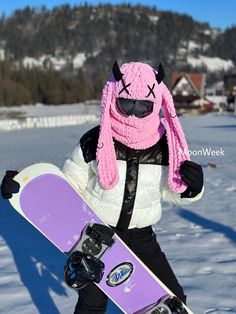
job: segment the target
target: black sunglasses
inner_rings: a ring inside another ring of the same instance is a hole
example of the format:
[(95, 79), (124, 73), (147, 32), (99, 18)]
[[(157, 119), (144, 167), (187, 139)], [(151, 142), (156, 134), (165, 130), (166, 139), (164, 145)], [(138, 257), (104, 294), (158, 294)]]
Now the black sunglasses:
[(116, 101), (116, 105), (118, 112), (122, 115), (126, 117), (132, 115), (134, 115), (139, 118), (143, 118), (149, 115), (153, 112), (153, 107), (154, 103), (152, 101), (146, 100), (137, 100), (121, 98), (117, 98)]

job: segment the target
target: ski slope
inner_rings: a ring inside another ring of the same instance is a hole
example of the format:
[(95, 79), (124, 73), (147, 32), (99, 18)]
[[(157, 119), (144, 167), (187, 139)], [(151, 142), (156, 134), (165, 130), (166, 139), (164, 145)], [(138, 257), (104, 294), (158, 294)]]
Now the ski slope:
[[(212, 115), (181, 118), (192, 155), (192, 160), (203, 165), (205, 180), (205, 193), (202, 200), (185, 208), (176, 208), (169, 204), (163, 204), (163, 213), (162, 220), (153, 227), (159, 241), (188, 297), (188, 306), (197, 314), (207, 314), (214, 313), (223, 314), (236, 313), (236, 213), (236, 182), (235, 178), (236, 150), (236, 117), (228, 115), (220, 116)], [(10, 207), (8, 201), (0, 199), (0, 313), (45, 314), (73, 313), (77, 298), (76, 293), (66, 287), (63, 281), (63, 268), (64, 258), (53, 246)], [(78, 142), (81, 135), (95, 124), (91, 123), (77, 126), (23, 129), (9, 132), (0, 132), (0, 181), (7, 169), (20, 169), (36, 162), (50, 162), (62, 167), (67, 154)], [(215, 156), (211, 155), (215, 149), (223, 151), (225, 155)], [(117, 313), (114, 307), (110, 306), (107, 313), (111, 314)], [(209, 162), (216, 164), (216, 168), (205, 167)]]

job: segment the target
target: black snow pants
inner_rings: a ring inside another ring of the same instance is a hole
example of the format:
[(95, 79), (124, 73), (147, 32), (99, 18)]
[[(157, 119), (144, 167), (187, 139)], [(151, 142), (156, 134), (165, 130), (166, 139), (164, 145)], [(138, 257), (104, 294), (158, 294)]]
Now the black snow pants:
[[(156, 240), (156, 237), (151, 226), (143, 228), (137, 228), (121, 231), (113, 227), (112, 228), (120, 237), (146, 265), (169, 289), (185, 303), (186, 303), (186, 296), (185, 296), (182, 288), (178, 282), (165, 256)], [(107, 296), (98, 288), (95, 284), (91, 283), (81, 290), (79, 292), (78, 302), (75, 309), (74, 314), (105, 314), (108, 300)]]

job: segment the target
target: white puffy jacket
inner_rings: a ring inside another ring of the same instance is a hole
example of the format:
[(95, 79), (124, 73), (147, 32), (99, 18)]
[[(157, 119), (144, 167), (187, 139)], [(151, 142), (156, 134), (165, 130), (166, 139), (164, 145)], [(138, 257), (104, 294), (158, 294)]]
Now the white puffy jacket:
[[(119, 183), (112, 189), (108, 190), (104, 190), (100, 184), (98, 178), (97, 166), (95, 157), (88, 161), (85, 157), (85, 152), (81, 149), (82, 145), (78, 144), (73, 150), (69, 157), (64, 164), (63, 171), (66, 176), (73, 185), (83, 196), (99, 216), (108, 224), (112, 226), (116, 226), (120, 216), (123, 202), (126, 179), (126, 172), (127, 164), (126, 160), (117, 160), (119, 172)], [(168, 166), (159, 164), (140, 163), (138, 170), (138, 176), (136, 192), (131, 220), (128, 228), (142, 228), (154, 224), (160, 220), (162, 211), (161, 206), (161, 200), (167, 201), (175, 204), (178, 206), (185, 206), (200, 199), (203, 194), (203, 189), (195, 198), (181, 198), (179, 194), (172, 192), (169, 188), (167, 178)]]

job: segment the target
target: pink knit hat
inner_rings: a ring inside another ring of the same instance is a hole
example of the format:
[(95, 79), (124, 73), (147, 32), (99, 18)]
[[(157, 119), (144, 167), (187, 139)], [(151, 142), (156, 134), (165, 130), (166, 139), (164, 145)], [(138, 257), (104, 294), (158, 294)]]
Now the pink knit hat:
[[(111, 80), (107, 82), (103, 90), (101, 102), (101, 118), (100, 131), (97, 149), (97, 158), (99, 181), (104, 189), (111, 189), (119, 182), (119, 174), (114, 145), (113, 138), (131, 148), (138, 149), (145, 149), (156, 144), (166, 130), (169, 154), (169, 159), (168, 182), (170, 189), (174, 192), (181, 193), (186, 190), (186, 186), (181, 179), (179, 172), (179, 167), (184, 160), (189, 160), (188, 146), (180, 123), (175, 110), (172, 97), (167, 87), (162, 81), (164, 74), (163, 68), (160, 63), (157, 71), (150, 66), (146, 64), (138, 62), (130, 62), (122, 65), (120, 69), (116, 62), (113, 67), (113, 76)], [(137, 100), (148, 100), (154, 103), (153, 113), (143, 118), (139, 118), (133, 115), (126, 117), (122, 116), (117, 110), (116, 105), (116, 97)], [(160, 111), (162, 104), (164, 111), (164, 128), (160, 115)]]

